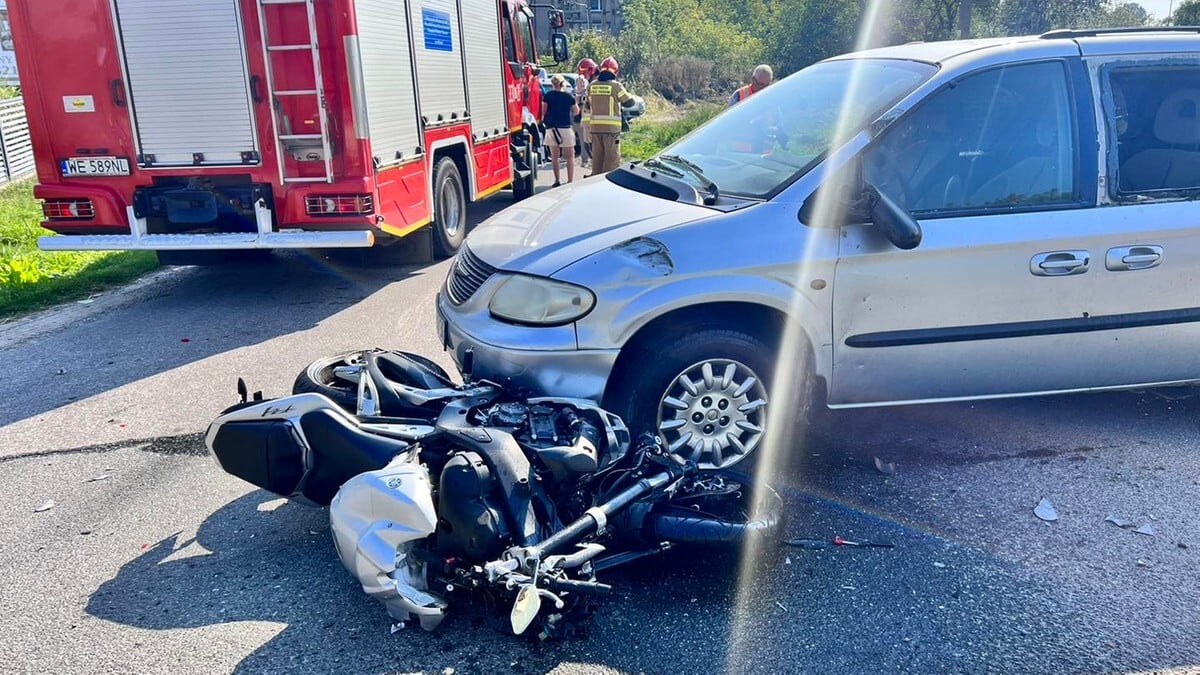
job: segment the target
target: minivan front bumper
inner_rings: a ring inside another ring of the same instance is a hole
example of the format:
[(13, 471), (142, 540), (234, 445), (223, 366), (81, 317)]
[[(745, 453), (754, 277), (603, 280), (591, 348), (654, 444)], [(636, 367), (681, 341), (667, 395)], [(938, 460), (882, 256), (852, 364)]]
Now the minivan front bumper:
[[(620, 350), (580, 350), (573, 347), (557, 349), (522, 349), (496, 345), (468, 333), (455, 318), (455, 312), (442, 292), (437, 297), (437, 324), (439, 340), (461, 370), (468, 349), (472, 351), (471, 376), (527, 388), (542, 395), (585, 399), (600, 403)], [(492, 324), (499, 331), (504, 330), (505, 325), (493, 320)], [(514, 334), (535, 329), (513, 327)]]

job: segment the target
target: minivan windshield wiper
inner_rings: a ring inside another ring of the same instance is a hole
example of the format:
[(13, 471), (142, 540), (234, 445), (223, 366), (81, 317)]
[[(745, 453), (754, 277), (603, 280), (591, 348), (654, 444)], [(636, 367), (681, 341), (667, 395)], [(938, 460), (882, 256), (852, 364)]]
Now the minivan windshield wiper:
[(678, 178), (684, 177), (684, 173), (655, 158), (651, 158), (642, 162), (642, 166), (655, 168), (673, 177)]
[(660, 155), (655, 159), (671, 163), (684, 168), (694, 177), (708, 193), (708, 197), (704, 200), (706, 205), (712, 205), (716, 204), (720, 196), (720, 192), (718, 186), (704, 174), (703, 169), (698, 165), (678, 155)]

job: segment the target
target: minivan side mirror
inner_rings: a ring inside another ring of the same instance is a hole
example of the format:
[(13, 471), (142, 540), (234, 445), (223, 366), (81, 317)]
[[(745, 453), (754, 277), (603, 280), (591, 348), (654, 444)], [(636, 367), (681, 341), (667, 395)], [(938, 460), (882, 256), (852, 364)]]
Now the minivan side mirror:
[(553, 57), (557, 63), (563, 63), (569, 61), (570, 55), (567, 37), (564, 33), (555, 33), (551, 35), (552, 53)]
[(863, 197), (866, 202), (871, 220), (891, 243), (899, 249), (908, 250), (916, 248), (922, 241), (922, 230), (916, 219), (873, 185), (866, 183), (864, 187)]

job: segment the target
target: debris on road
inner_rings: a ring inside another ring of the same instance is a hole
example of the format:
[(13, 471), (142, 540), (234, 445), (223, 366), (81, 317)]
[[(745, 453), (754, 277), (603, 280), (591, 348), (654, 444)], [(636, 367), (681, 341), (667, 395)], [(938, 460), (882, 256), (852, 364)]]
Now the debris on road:
[(1147, 568), (1150, 567), (1150, 563), (1143, 559), (1138, 559), (1135, 564), (1139, 567)]
[(1186, 543), (1180, 542), (1178, 543), (1177, 544), (1177, 548), (1185, 550), (1189, 548), (1189, 547)]
[(944, 569), (947, 567), (945, 563), (939, 562), (934, 562), (933, 565), (936, 568), (940, 569)]
[(1120, 528), (1125, 529), (1133, 527), (1134, 523), (1133, 521), (1115, 516), (1110, 514), (1110, 515), (1106, 517), (1104, 522), (1111, 523)]
[(1149, 536), (1155, 536), (1155, 532), (1153, 527), (1150, 523), (1146, 523), (1134, 530), (1135, 534), (1136, 533)]
[(1059, 517), (1058, 513), (1053, 505), (1047, 498), (1043, 497), (1034, 510), (1034, 514), (1040, 519), (1047, 522), (1052, 522), (1057, 521)]
[(84, 481), (86, 483), (97, 482), (106, 480), (109, 478), (108, 474), (100, 474), (89, 478)]
[(890, 542), (860, 542), (843, 539), (841, 536), (835, 535), (832, 540), (827, 540), (811, 538), (804, 538), (785, 540), (783, 543), (790, 546), (807, 549), (821, 549), (831, 546), (866, 547), (887, 548), (894, 548), (894, 544)]
[(39, 513), (51, 510), (56, 504), (54, 500), (48, 500), (38, 507), (34, 509), (34, 513)]
[(775, 603), (779, 608), (785, 612), (787, 612), (788, 611), (786, 607), (781, 603), (779, 601), (775, 601)]
[(874, 465), (877, 471), (885, 475), (894, 475), (896, 471), (896, 462), (884, 462), (878, 457), (874, 457)]

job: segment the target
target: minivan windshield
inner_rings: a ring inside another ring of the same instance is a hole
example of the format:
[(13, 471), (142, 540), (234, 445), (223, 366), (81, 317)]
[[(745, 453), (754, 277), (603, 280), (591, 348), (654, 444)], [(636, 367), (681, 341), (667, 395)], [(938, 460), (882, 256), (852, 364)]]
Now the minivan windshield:
[(928, 63), (891, 59), (846, 59), (818, 63), (774, 84), (722, 114), (664, 151), (661, 157), (679, 157), (699, 167), (707, 179), (719, 186), (721, 193), (753, 198), (767, 198), (809, 169), (813, 163), (838, 142), (848, 139), (935, 73), (936, 67)]

